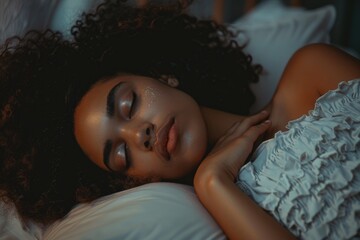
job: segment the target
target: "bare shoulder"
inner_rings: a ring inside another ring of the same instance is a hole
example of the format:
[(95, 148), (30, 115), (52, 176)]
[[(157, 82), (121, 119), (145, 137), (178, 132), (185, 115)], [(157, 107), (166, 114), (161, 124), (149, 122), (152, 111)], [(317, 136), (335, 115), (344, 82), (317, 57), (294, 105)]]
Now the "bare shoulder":
[(274, 122), (278, 122), (276, 128), (280, 130), (283, 129), (288, 121), (295, 119), (306, 113), (313, 108), (316, 100), (322, 95), (332, 89), (336, 88), (340, 82), (360, 78), (360, 61), (334, 46), (323, 44), (312, 44), (299, 49), (292, 57), (286, 67), (274, 96), (272, 103), (272, 117)]
[[(309, 90), (310, 87), (317, 91), (321, 95), (330, 90), (336, 88), (339, 82), (349, 80), (360, 77), (360, 61), (347, 53), (334, 46), (326, 44), (311, 44), (300, 49), (295, 53), (289, 62), (285, 70), (284, 75), (281, 81), (287, 82), (287, 84), (294, 84), (305, 87)], [(294, 83), (296, 80), (298, 84)], [(302, 84), (298, 83), (302, 81)]]

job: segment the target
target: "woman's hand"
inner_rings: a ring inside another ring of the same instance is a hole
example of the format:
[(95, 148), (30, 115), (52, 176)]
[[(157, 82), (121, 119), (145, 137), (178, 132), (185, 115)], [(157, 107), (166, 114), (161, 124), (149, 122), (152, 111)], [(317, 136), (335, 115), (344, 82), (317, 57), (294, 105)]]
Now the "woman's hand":
[(211, 151), (202, 162), (196, 173), (195, 178), (196, 180), (200, 175), (207, 174), (224, 174), (231, 179), (234, 180), (239, 170), (251, 153), (255, 142), (270, 126), (270, 121), (265, 119), (270, 115), (266, 110), (255, 115), (248, 117), (241, 122), (236, 122), (217, 142)]
[(225, 135), (219, 139), (213, 149), (200, 165), (195, 175), (194, 185), (197, 195), (204, 206), (210, 213), (221, 227), (229, 239), (285, 239), (294, 239), (292, 235), (253, 201), (235, 185), (234, 180), (237, 175), (240, 168), (249, 156), (257, 139), (271, 126), (270, 121), (265, 120), (268, 116), (268, 112), (262, 112), (253, 116), (247, 118), (240, 123), (237, 123), (229, 129)]

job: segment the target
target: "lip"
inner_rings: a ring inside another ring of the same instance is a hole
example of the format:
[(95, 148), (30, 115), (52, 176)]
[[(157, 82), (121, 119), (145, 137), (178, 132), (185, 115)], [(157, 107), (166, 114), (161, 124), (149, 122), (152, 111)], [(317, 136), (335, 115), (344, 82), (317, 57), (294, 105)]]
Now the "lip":
[(170, 155), (167, 149), (167, 145), (169, 138), (168, 140), (169, 132), (170, 128), (172, 127), (175, 121), (174, 118), (172, 118), (168, 120), (163, 127), (159, 129), (158, 133), (157, 131), (155, 146), (156, 151), (165, 159), (168, 161), (170, 160)]

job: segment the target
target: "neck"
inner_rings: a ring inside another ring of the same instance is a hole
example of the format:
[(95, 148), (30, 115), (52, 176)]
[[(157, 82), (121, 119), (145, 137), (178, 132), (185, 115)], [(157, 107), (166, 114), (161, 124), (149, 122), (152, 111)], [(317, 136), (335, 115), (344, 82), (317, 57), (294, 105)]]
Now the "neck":
[(209, 143), (209, 147), (213, 148), (212, 147), (217, 141), (220, 137), (224, 135), (229, 128), (236, 122), (242, 122), (245, 117), (246, 116), (242, 116), (225, 112), (205, 107), (201, 107), (201, 111), (203, 115), (207, 129), (208, 139)]

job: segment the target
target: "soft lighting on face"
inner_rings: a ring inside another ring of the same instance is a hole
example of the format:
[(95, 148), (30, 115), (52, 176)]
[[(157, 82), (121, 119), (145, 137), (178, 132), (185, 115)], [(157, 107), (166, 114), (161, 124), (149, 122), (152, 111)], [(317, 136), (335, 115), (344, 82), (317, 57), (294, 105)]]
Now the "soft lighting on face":
[(88, 115), (86, 119), (86, 122), (89, 124), (96, 125), (101, 123), (101, 120), (104, 114), (100, 112), (93, 112), (93, 113)]
[(151, 87), (146, 87), (146, 89), (144, 91), (144, 98), (147, 103), (147, 107), (151, 107), (151, 105), (155, 103), (157, 98), (160, 96), (160, 92), (158, 90)]

